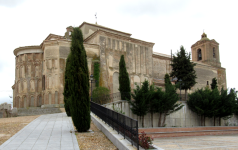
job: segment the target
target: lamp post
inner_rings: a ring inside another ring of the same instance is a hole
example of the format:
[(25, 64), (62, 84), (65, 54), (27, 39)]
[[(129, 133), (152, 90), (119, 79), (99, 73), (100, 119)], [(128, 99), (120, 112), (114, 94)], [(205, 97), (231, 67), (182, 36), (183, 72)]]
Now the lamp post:
[(93, 79), (93, 75), (91, 73), (90, 77), (91, 83), (91, 102), (92, 100), (92, 85)]

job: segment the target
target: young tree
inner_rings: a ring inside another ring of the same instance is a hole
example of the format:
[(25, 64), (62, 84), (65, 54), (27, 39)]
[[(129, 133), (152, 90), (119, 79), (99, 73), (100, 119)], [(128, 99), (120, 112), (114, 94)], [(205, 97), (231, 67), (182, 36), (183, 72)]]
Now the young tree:
[(67, 116), (71, 116), (70, 111), (70, 104), (69, 99), (70, 101), (69, 97), (70, 99), (70, 93), (68, 85), (69, 84), (70, 72), (70, 62), (71, 54), (70, 52), (67, 58), (66, 64), (65, 75), (65, 80), (64, 91), (63, 95), (64, 93), (64, 105)]
[(131, 99), (131, 95), (126, 93), (130, 93), (131, 92), (130, 81), (129, 76), (127, 71), (125, 62), (124, 57), (124, 55), (121, 55), (120, 61), (119, 64), (119, 90), (121, 94), (121, 100), (128, 100), (126, 99), (130, 100)]
[(212, 117), (213, 111), (215, 109), (211, 109), (211, 107), (215, 104), (213, 99), (211, 97), (211, 91), (210, 89), (206, 87), (205, 89), (199, 89), (194, 92), (191, 94), (189, 94), (189, 100), (187, 102), (189, 109), (196, 113), (197, 115), (201, 116), (201, 125), (204, 125), (205, 127), (205, 118), (208, 117)]
[(218, 79), (214, 78), (213, 77), (212, 82), (210, 85), (211, 85), (211, 89), (213, 90), (218, 87), (217, 84), (217, 80)]
[(131, 94), (133, 99), (135, 100), (133, 101), (129, 99), (126, 99), (131, 106), (132, 106), (131, 108), (132, 112), (138, 116), (139, 116), (142, 121), (142, 127), (144, 127), (144, 117), (147, 113), (149, 109), (147, 101), (149, 94), (148, 96), (149, 90), (149, 85), (148, 81), (144, 81), (142, 84), (142, 87), (141, 87), (138, 85), (136, 85), (136, 89), (132, 90), (135, 92)]
[(153, 101), (154, 108), (156, 109), (155, 111), (159, 113), (159, 119), (158, 126), (160, 127), (165, 126), (166, 116), (170, 115), (170, 114), (175, 112), (181, 109), (184, 106), (180, 103), (177, 103), (179, 100), (178, 94), (176, 92), (176, 87), (173, 85), (172, 85), (168, 74), (166, 74), (164, 79), (165, 81), (165, 91), (162, 91), (161, 88), (157, 88), (157, 89), (152, 96), (154, 100)]
[(89, 75), (87, 61), (87, 57), (86, 52), (84, 48), (83, 42), (83, 38), (81, 30), (78, 27), (73, 29), (72, 35), (71, 48), (70, 46), (71, 51), (70, 64), (69, 71), (70, 69), (70, 76), (68, 84), (70, 99), (70, 111), (74, 125), (76, 128), (78, 132), (86, 132), (90, 127), (90, 121), (91, 119), (90, 114), (90, 110), (89, 89)]
[(225, 119), (224, 120), (228, 119), (232, 117), (233, 113), (235, 113), (236, 109), (236, 103), (237, 103), (236, 99), (237, 91), (236, 93), (235, 89), (230, 89), (229, 94), (228, 95), (228, 90), (224, 90), (222, 87), (221, 91), (219, 104), (218, 106), (219, 110), (215, 117), (218, 117), (219, 119), (219, 126), (221, 126), (221, 118)]
[(170, 77), (177, 77), (178, 80), (180, 80), (181, 78), (182, 82), (181, 89), (184, 89), (185, 91), (185, 98), (187, 101), (187, 90), (194, 86), (196, 83), (195, 79), (197, 78), (196, 75), (196, 71), (195, 73), (194, 67), (196, 64), (190, 61), (190, 52), (188, 55), (185, 51), (184, 47), (182, 45), (180, 48), (180, 51), (176, 53), (176, 57), (175, 55), (173, 55), (172, 64), (171, 63), (172, 69), (172, 73), (171, 71)]

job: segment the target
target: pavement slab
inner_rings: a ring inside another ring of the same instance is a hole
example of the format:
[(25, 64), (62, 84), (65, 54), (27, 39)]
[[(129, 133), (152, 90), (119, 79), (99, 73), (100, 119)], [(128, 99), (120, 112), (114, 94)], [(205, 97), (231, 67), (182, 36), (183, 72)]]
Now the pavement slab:
[(165, 150), (238, 150), (238, 135), (236, 134), (232, 134), (230, 135), (222, 135), (202, 136), (197, 136), (179, 137), (159, 138), (155, 138), (153, 142), (153, 144)]
[(53, 149), (60, 150), (79, 150), (79, 146), (74, 132), (71, 133), (70, 131), (75, 129), (72, 122), (71, 117), (67, 117), (66, 113), (56, 113), (58, 114), (54, 114), (42, 115), (34, 120), (0, 146), (0, 150), (55, 150)]

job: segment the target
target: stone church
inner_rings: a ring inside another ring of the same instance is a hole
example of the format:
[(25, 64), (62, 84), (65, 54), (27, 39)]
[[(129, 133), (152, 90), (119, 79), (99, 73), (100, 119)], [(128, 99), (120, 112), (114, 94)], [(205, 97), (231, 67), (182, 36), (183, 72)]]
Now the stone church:
[[(84, 22), (78, 27), (82, 30), (84, 41), (84, 45), (87, 55), (89, 74), (93, 73), (93, 65), (96, 61), (100, 63), (100, 85), (109, 88), (112, 93), (118, 93), (119, 83), (118, 79), (119, 75), (119, 66), (120, 56), (124, 54), (128, 72), (130, 77), (131, 88), (135, 88), (135, 83), (139, 84), (145, 80), (145, 79), (157, 86), (164, 86), (163, 78), (166, 73), (170, 73), (171, 69), (171, 56), (159, 53), (153, 52), (154, 43), (132, 38), (130, 33), (127, 33), (95, 24)], [(43, 105), (46, 107), (63, 107), (64, 76), (67, 57), (70, 51), (71, 33), (73, 28), (71, 26), (66, 28), (66, 32), (64, 36), (49, 34), (46, 38), (40, 45), (20, 47), (14, 50), (15, 60), (15, 82), (12, 87), (13, 91), (13, 105), (18, 108), (37, 107)], [(192, 60), (197, 64), (195, 68), (197, 75), (197, 84), (188, 92), (191, 92), (198, 88), (201, 88), (211, 84), (212, 78), (217, 77), (219, 88), (224, 87), (226, 88), (226, 70), (221, 65), (219, 51), (219, 43), (212, 39), (211, 41), (204, 32), (200, 40), (191, 46)]]

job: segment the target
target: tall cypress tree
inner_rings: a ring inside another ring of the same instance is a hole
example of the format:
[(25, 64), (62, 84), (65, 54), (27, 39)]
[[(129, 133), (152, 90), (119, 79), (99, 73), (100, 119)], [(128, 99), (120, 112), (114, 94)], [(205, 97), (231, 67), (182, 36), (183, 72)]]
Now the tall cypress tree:
[(67, 116), (71, 116), (70, 111), (70, 104), (69, 100), (70, 96), (70, 92), (68, 86), (69, 86), (68, 82), (69, 84), (70, 72), (70, 60), (71, 54), (70, 52), (67, 58), (66, 64), (65, 75), (65, 80), (64, 91), (63, 95), (64, 93), (64, 105)]
[(213, 77), (212, 82), (210, 85), (211, 85), (211, 89), (213, 90), (218, 87), (217, 84), (217, 80), (218, 79), (214, 78)]
[(71, 51), (70, 64), (70, 76), (68, 84), (69, 91), (70, 97), (70, 111), (74, 125), (76, 128), (78, 132), (83, 132), (87, 131), (90, 127), (90, 110), (89, 89), (89, 78), (86, 52), (84, 48), (83, 42), (83, 38), (81, 30), (78, 27), (73, 29), (72, 35), (71, 48), (70, 46)]
[(124, 57), (124, 55), (121, 55), (120, 61), (119, 64), (119, 90), (121, 94), (121, 100), (129, 100), (131, 99), (131, 95), (129, 93), (131, 92), (130, 81), (129, 76), (127, 71), (125, 62)]
[(172, 69), (172, 73), (171, 71), (170, 77), (177, 77), (179, 81), (181, 78), (182, 82), (181, 89), (185, 90), (185, 98), (187, 101), (187, 90), (194, 86), (197, 82), (194, 80), (198, 77), (196, 77), (196, 73), (194, 69), (194, 67), (196, 64), (190, 61), (190, 52), (188, 55), (185, 51), (184, 47), (182, 45), (180, 48), (180, 51), (176, 53), (176, 57), (175, 55), (173, 55), (172, 64), (171, 63)]

